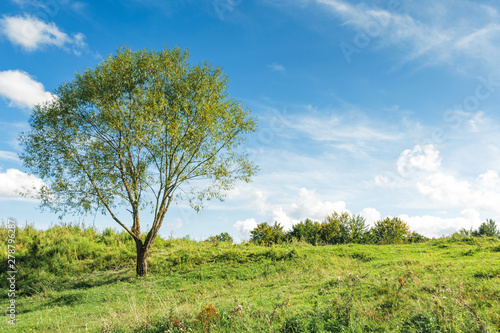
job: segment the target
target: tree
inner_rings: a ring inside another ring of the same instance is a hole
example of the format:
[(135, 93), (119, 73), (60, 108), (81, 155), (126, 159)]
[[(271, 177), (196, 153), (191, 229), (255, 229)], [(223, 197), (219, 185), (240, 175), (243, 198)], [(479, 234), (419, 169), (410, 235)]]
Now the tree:
[(341, 214), (334, 212), (333, 214), (327, 215), (324, 221), (320, 225), (320, 237), (322, 241), (326, 244), (341, 244), (348, 243), (349, 239), (348, 222), (351, 217), (349, 213), (344, 212)]
[(285, 238), (285, 235), (283, 231), (283, 227), (276, 221), (272, 226), (267, 223), (268, 222), (264, 222), (259, 224), (251, 232), (251, 241), (258, 245), (270, 245), (282, 243)]
[(309, 219), (307, 219), (304, 221), (293, 225), (292, 230), (288, 233), (288, 237), (297, 239), (298, 240), (304, 241), (313, 245), (317, 245), (319, 238), (320, 223)]
[(482, 236), (492, 237), (496, 237), (500, 236), (500, 232), (497, 228), (496, 223), (491, 219), (487, 220), (481, 224), (477, 230), (472, 231), (472, 235), (477, 237)]
[(388, 217), (384, 219), (377, 221), (374, 226), (371, 230), (375, 241), (380, 244), (393, 244), (406, 243), (411, 234), (410, 228), (408, 224), (399, 218), (390, 218)]
[[(245, 134), (256, 130), (256, 122), (237, 100), (231, 99), (226, 90), (228, 80), (220, 68), (207, 63), (192, 65), (188, 63), (189, 53), (178, 48), (155, 51), (142, 50), (136, 51), (123, 47), (92, 69), (77, 74), (73, 81), (60, 85), (55, 92), (57, 98), (51, 102), (35, 106), (30, 118), (30, 132), (20, 134), (20, 141), (25, 151), (20, 156), (25, 166), (48, 184), (34, 193), (23, 193), (41, 198), (41, 205), (63, 214), (72, 211), (87, 213), (96, 210), (110, 214), (113, 220), (126, 230), (135, 241), (137, 253), (137, 276), (146, 276), (148, 252), (161, 226), (173, 198), (186, 198), (197, 212), (206, 200), (217, 198), (222, 200), (225, 191), (231, 188), (237, 180), (249, 181), (257, 168), (240, 148), (245, 142)], [(147, 234), (141, 234), (140, 212), (149, 207), (154, 217)], [(118, 206), (126, 206), (131, 215), (130, 229), (116, 211)], [(194, 179), (202, 179), (201, 186), (193, 186)]]

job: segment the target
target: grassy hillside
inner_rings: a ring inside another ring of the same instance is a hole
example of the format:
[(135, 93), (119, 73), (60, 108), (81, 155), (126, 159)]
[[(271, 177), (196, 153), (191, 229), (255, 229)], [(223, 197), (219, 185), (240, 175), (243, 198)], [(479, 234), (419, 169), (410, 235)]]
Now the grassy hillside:
[[(16, 237), (16, 255), (19, 273), (16, 282), (20, 296), (17, 300), (18, 324), (11, 332), (300, 332), (500, 332), (500, 240), (496, 238), (470, 238), (457, 236), (417, 244), (395, 245), (346, 245), (314, 246), (302, 243), (292, 243), (270, 247), (248, 244), (234, 245), (224, 242), (197, 242), (186, 239), (156, 240), (150, 255), (148, 277), (138, 280), (134, 275), (135, 247), (126, 234), (117, 234), (111, 230), (99, 233), (87, 227), (62, 225), (43, 232), (30, 227), (18, 229)], [(7, 230), (0, 227), (1, 259), (5, 264), (7, 259)], [(6, 273), (2, 269), (0, 297), (4, 310), (8, 301)], [(5, 316), (1, 328), (7, 327)]]

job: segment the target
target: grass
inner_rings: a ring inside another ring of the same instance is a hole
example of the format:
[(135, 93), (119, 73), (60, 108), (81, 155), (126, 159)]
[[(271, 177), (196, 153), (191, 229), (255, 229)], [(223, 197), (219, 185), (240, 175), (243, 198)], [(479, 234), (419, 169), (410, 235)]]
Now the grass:
[[(30, 226), (18, 229), (16, 237), (16, 258), (18, 265), (17, 324), (12, 332), (300, 332), (500, 332), (500, 240), (496, 238), (449, 237), (418, 244), (394, 245), (355, 245), (313, 246), (302, 243), (292, 243), (267, 247), (250, 244), (233, 245), (223, 242), (197, 242), (186, 239), (155, 240), (148, 262), (149, 276), (139, 279), (134, 276), (135, 250), (133, 242), (125, 234), (107, 230), (103, 234), (82, 226), (60, 225), (45, 231), (36, 230)], [(7, 262), (7, 230), (0, 227), (1, 260)], [(2, 270), (0, 298), (5, 309), (8, 301), (6, 275)]]

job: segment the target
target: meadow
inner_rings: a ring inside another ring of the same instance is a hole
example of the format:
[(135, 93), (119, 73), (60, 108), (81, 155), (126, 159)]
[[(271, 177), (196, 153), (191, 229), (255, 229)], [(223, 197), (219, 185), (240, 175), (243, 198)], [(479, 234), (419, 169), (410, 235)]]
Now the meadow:
[[(155, 239), (148, 261), (149, 272), (146, 278), (135, 278), (135, 245), (127, 234), (108, 229), (102, 232), (82, 225), (61, 224), (44, 231), (29, 225), (17, 229), (16, 238), (17, 280), (17, 326), (9, 327), (5, 315), (0, 330), (12, 332), (494, 332), (500, 331), (500, 239), (496, 237), (474, 237), (457, 234), (420, 243), (389, 245), (352, 244), (316, 246), (296, 240), (268, 246), (247, 242), (240, 244), (215, 240), (201, 242), (188, 239)], [(6, 270), (1, 270), (0, 300), (6, 314), (8, 285)], [(7, 263), (7, 230), (4, 226), (0, 228), (1, 262)]]

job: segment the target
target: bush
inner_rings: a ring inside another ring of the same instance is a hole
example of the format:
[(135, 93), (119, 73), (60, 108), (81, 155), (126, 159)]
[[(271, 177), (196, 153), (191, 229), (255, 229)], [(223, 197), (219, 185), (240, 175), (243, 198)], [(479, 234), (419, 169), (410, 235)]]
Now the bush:
[(353, 243), (364, 243), (365, 241), (364, 236), (367, 229), (366, 223), (366, 219), (360, 215), (355, 216), (353, 214), (347, 221), (347, 228), (349, 236), (348, 237), (348, 242)]
[(366, 228), (365, 219), (359, 215), (355, 216), (345, 212), (341, 214), (335, 213), (326, 217), (324, 222), (319, 225), (319, 229), (320, 238), (324, 243), (329, 244), (361, 243), (365, 241), (365, 236)]
[(219, 319), (220, 315), (213, 304), (209, 304), (205, 306), (204, 306), (200, 313), (198, 313), (197, 318), (201, 324), (204, 332), (210, 332), (215, 324)]
[(478, 237), (482, 236), (493, 237), (500, 237), (500, 232), (497, 228), (495, 221), (488, 219), (487, 221), (482, 223), (477, 230), (475, 230), (471, 232), (472, 236)]
[(215, 243), (222, 242), (226, 242), (230, 244), (234, 243), (233, 242), (233, 238), (226, 232), (224, 232), (220, 234), (215, 236), (211, 236), (206, 240), (209, 242)]
[(342, 213), (340, 216), (337, 212), (331, 215), (328, 215), (325, 219), (325, 221), (320, 224), (320, 238), (324, 243), (329, 244), (340, 244), (348, 242), (348, 236), (347, 221), (349, 218), (349, 213)]
[(392, 219), (388, 217), (386, 219), (377, 221), (372, 229), (372, 232), (374, 237), (374, 241), (379, 244), (397, 244), (404, 243), (408, 242), (411, 232), (408, 224), (400, 219), (396, 217)]
[(319, 240), (319, 236), (320, 222), (314, 222), (310, 219), (306, 219), (305, 221), (294, 225), (291, 231), (287, 235), (290, 240), (293, 238), (302, 241), (309, 243), (316, 246)]
[(420, 243), (425, 242), (429, 240), (430, 239), (416, 232), (411, 232), (408, 238), (408, 242), (411, 243)]
[(285, 239), (285, 235), (283, 231), (283, 227), (279, 223), (275, 222), (273, 226), (271, 226), (266, 222), (257, 225), (255, 229), (251, 231), (251, 241), (256, 244), (261, 245), (267, 245), (278, 244), (282, 243)]

